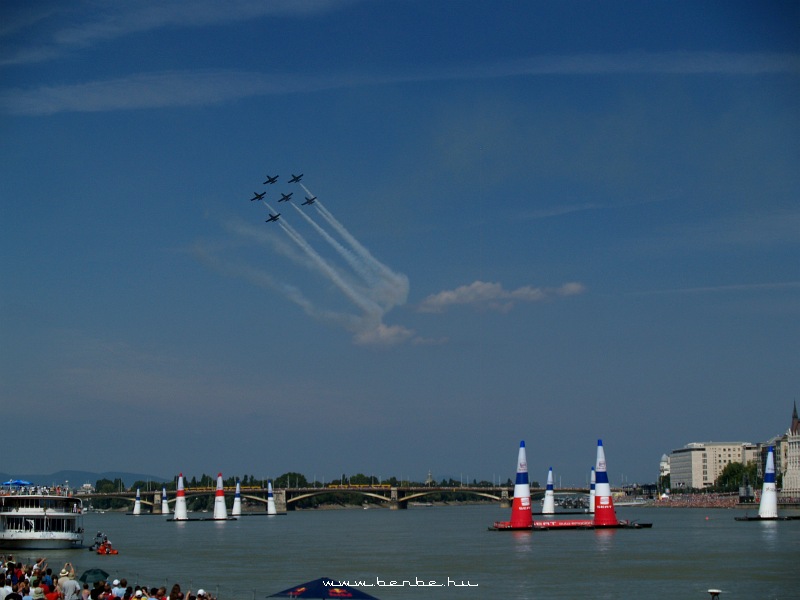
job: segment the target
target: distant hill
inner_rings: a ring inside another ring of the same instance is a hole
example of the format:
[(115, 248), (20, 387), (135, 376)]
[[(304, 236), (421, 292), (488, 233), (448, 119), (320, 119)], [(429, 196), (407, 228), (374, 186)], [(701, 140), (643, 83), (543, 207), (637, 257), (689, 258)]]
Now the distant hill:
[(71, 488), (76, 488), (88, 482), (94, 485), (99, 479), (108, 479), (112, 481), (119, 478), (126, 487), (137, 481), (150, 481), (161, 484), (172, 480), (152, 475), (121, 472), (107, 472), (97, 473), (85, 471), (69, 470), (64, 470), (49, 474), (16, 473), (12, 474), (0, 473), (0, 483), (14, 479), (25, 480), (37, 485), (52, 486), (62, 485), (68, 481)]

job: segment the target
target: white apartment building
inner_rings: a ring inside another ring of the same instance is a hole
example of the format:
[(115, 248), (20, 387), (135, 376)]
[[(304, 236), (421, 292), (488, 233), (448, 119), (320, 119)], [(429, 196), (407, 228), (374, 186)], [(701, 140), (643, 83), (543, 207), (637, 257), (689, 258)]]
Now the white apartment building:
[(749, 442), (695, 442), (688, 444), (683, 448), (672, 451), (669, 462), (671, 488), (673, 492), (692, 488), (701, 489), (713, 486), (716, 480), (728, 464), (735, 462), (746, 464), (750, 461), (759, 459), (759, 447)]

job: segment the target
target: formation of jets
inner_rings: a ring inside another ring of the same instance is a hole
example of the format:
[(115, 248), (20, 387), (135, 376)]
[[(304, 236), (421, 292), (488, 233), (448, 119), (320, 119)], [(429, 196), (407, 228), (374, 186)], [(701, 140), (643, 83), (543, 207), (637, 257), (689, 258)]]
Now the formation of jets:
[[(272, 176), (270, 175), (266, 175), (266, 180), (262, 183), (265, 185), (270, 185), (275, 183), (278, 181), (279, 175)], [(285, 193), (281, 192), (281, 198), (276, 201), (281, 202), (286, 202), (291, 201), (294, 192)], [(304, 175), (303, 173), (296, 175), (292, 172), (291, 177), (288, 181), (290, 183), (299, 183)], [(266, 191), (261, 193), (255, 192), (250, 201), (258, 201), (263, 200), (266, 195)], [(265, 222), (276, 222), (280, 217), (282, 213), (277, 213), (275, 214), (269, 213), (269, 217)], [(305, 201), (300, 204), (304, 205), (312, 205), (317, 199), (316, 195), (309, 197), (305, 197)]]

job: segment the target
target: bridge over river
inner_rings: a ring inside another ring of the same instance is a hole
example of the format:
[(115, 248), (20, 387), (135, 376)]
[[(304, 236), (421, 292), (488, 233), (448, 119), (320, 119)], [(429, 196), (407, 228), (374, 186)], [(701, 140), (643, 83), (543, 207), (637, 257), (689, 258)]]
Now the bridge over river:
[[(477, 486), (393, 486), (386, 484), (368, 485), (331, 485), (323, 487), (295, 487), (275, 489), (273, 494), (277, 512), (293, 510), (297, 502), (317, 496), (335, 494), (344, 494), (360, 500), (372, 499), (393, 510), (407, 509), (409, 504), (429, 502), (431, 496), (438, 495), (445, 498), (460, 494), (499, 503), (501, 507), (510, 508), (513, 495), (513, 486), (481, 487)], [(157, 514), (161, 514), (161, 491), (147, 491), (140, 494), (142, 509)], [(135, 503), (136, 492), (120, 491), (108, 493), (87, 493), (77, 495), (85, 500), (100, 499), (120, 499)], [(241, 488), (241, 499), (267, 505), (267, 489), (256, 487)], [(185, 488), (185, 498), (213, 495), (217, 492), (215, 487), (202, 488)], [(587, 496), (587, 490), (583, 488), (568, 489), (561, 488), (556, 492), (556, 496)], [(543, 497), (545, 492), (544, 488), (531, 489), (531, 496), (534, 501)], [(168, 505), (174, 506), (176, 491), (168, 491)], [(235, 488), (224, 488), (225, 496), (234, 497)]]

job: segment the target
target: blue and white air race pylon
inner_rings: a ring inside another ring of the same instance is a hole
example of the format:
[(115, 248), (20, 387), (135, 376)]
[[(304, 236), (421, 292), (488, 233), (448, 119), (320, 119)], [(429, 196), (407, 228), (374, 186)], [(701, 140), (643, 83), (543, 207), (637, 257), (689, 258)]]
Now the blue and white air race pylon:
[(140, 488), (137, 488), (134, 506), (132, 514), (135, 515), (140, 515), (141, 513), (141, 505)]
[(775, 475), (774, 446), (769, 446), (768, 451), (759, 510), (759, 517), (763, 519), (774, 519), (778, 517), (777, 506), (777, 497)]
[(602, 440), (598, 439), (596, 465), (595, 503), (594, 524), (597, 527), (615, 527), (619, 526), (619, 522), (616, 516), (607, 471), (604, 450)]
[(179, 473), (176, 496), (174, 511), (174, 521), (184, 521), (188, 520), (187, 509), (184, 486), (184, 481), (182, 473)]
[(554, 489), (553, 484), (553, 470), (550, 466), (548, 474), (545, 495), (543, 500), (542, 511), (542, 515), (550, 515), (555, 514)]
[(590, 476), (589, 513), (593, 515), (595, 511), (596, 481), (595, 467), (592, 467)]
[(530, 486), (529, 484), (525, 442), (521, 440), (519, 449), (513, 502), (511, 520), (507, 522), (495, 522), (491, 530), (533, 530), (533, 524), (531, 505)]
[(268, 480), (268, 491), (267, 514), (270, 515), (277, 515), (276, 507), (273, 494), (273, 489), (271, 480)]
[(161, 512), (165, 515), (169, 515), (169, 505), (168, 503), (166, 487), (162, 487), (161, 504)]
[(227, 510), (225, 502), (224, 490), (223, 486), (222, 473), (218, 473), (215, 497), (213, 519), (216, 520), (227, 520)]
[(231, 515), (235, 517), (241, 516), (242, 511), (241, 504), (241, 488), (240, 483), (237, 479), (235, 493), (233, 505)]

